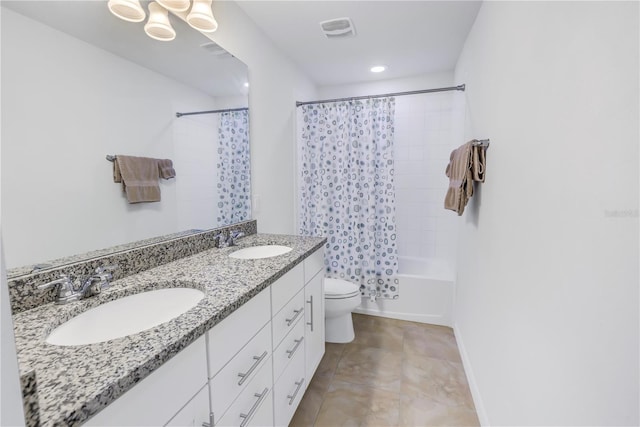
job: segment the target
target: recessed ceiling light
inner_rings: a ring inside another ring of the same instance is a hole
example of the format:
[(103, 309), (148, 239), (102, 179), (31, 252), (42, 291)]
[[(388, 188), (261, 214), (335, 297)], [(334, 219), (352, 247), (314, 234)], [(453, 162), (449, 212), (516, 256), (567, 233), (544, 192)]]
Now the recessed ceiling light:
[(249, 83), (247, 82), (245, 82), (244, 85), (245, 88), (248, 88), (249, 87)]
[(370, 71), (374, 73), (378, 73), (382, 72), (386, 70), (386, 66), (380, 65), (379, 65), (371, 68)]

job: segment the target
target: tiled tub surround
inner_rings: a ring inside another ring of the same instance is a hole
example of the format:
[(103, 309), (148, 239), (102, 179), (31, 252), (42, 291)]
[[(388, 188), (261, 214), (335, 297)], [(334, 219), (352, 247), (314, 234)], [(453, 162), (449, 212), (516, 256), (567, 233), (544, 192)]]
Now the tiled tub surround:
[(16, 313), (34, 308), (54, 301), (56, 296), (56, 289), (40, 290), (37, 286), (59, 278), (61, 273), (78, 277), (86, 277), (93, 272), (96, 267), (107, 265), (117, 265), (117, 269), (113, 273), (114, 281), (200, 252), (215, 247), (214, 236), (221, 231), (238, 230), (243, 232), (248, 236), (256, 233), (258, 223), (254, 220), (244, 222), (184, 236), (180, 233), (171, 236), (169, 240), (164, 236), (92, 252), (90, 253), (47, 262), (57, 267), (31, 273), (32, 267), (12, 269), (8, 271), (9, 278), (8, 283), (11, 300), (12, 313)]
[[(325, 239), (309, 237), (257, 234), (240, 239), (237, 246), (222, 249), (214, 248), (114, 281), (110, 287), (97, 296), (66, 305), (47, 304), (14, 315), (14, 322), (19, 363), (22, 373), (35, 368), (37, 379), (40, 425), (76, 425), (85, 421), (124, 393), (247, 301), (274, 282), (312, 253), (323, 246)], [(166, 287), (192, 287), (205, 291), (205, 297), (198, 305), (175, 319), (147, 331), (102, 343), (66, 347), (49, 345), (43, 340), (52, 329), (79, 313), (105, 302), (130, 294)], [(266, 244), (286, 245), (294, 249), (289, 253), (271, 258), (251, 260), (231, 259), (228, 254), (240, 248)]]

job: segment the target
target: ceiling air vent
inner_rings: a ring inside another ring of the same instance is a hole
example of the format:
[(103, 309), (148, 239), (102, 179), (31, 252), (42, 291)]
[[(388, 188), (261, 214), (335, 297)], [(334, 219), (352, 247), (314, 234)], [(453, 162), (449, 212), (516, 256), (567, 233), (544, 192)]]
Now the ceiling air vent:
[(355, 29), (350, 19), (351, 18), (338, 18), (320, 22), (320, 25), (323, 32), (327, 38), (334, 38), (355, 36)]

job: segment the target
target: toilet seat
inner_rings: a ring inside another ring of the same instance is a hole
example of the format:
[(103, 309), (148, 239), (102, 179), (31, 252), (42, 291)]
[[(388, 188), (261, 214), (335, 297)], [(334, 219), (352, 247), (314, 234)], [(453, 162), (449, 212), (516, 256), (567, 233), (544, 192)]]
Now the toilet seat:
[(360, 296), (360, 292), (359, 288), (356, 284), (342, 279), (324, 278), (325, 296), (326, 299), (341, 299), (352, 298), (356, 296)]

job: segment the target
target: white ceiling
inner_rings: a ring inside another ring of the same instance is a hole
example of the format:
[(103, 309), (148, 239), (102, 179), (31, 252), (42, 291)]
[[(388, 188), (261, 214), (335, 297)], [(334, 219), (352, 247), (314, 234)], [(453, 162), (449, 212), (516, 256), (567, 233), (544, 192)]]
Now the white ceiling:
[[(270, 1), (240, 0), (239, 5), (275, 44), (287, 56), (318, 85), (323, 86), (411, 76), (434, 72), (453, 70), (467, 35), (482, 3), (478, 0), (470, 1), (397, 1), (362, 0), (358, 1)], [(321, 31), (319, 22), (340, 17), (350, 17), (356, 30), (356, 37), (336, 39), (327, 39)], [(387, 71), (375, 75), (369, 71), (370, 66), (381, 64), (388, 66)]]

